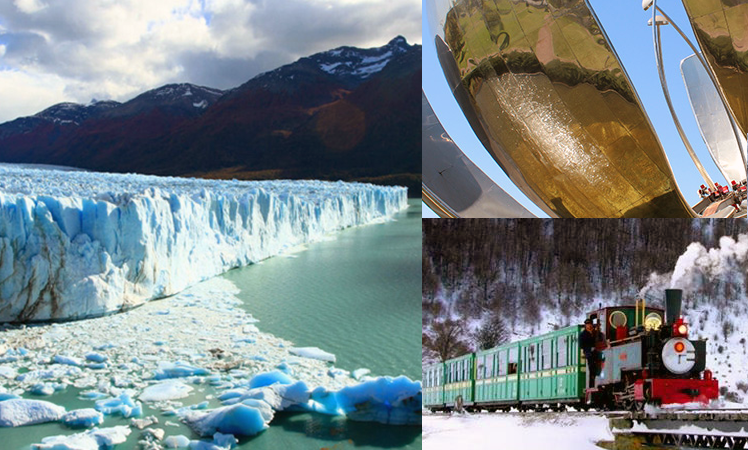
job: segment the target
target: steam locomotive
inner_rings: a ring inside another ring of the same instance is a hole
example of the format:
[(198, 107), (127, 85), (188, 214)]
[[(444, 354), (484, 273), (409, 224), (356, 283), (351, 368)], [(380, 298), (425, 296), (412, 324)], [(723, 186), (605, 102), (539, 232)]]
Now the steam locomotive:
[(642, 409), (646, 403), (673, 404), (696, 402), (705, 403), (719, 396), (718, 382), (706, 368), (706, 341), (689, 339), (689, 328), (681, 316), (682, 290), (672, 289), (665, 292), (666, 309), (647, 307), (643, 299), (632, 306), (605, 307), (591, 312), (586, 315), (606, 338), (597, 343), (599, 362), (593, 383), (589, 383), (586, 360), (579, 346), (580, 325), (563, 328), (543, 335), (465, 355), (423, 368), (423, 386), (424, 407), (433, 410), (466, 410), (559, 409), (569, 405), (585, 409), (590, 407), (612, 409)]

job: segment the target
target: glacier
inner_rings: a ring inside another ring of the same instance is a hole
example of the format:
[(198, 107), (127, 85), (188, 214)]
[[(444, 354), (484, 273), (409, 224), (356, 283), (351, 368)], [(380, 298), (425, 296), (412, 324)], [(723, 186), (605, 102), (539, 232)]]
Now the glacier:
[(148, 301), (173, 295), (193, 285), (234, 268), (258, 262), (298, 245), (321, 239), (327, 234), (349, 227), (382, 220), (407, 207), (407, 190), (401, 187), (386, 187), (357, 183), (311, 181), (226, 181), (85, 172), (71, 172), (0, 165), (0, 322), (26, 322), (91, 318), (129, 309)]

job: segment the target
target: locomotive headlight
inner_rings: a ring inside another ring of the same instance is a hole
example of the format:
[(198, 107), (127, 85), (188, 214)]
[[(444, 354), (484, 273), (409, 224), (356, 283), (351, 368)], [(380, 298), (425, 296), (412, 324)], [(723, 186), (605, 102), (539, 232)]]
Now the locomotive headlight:
[(669, 339), (665, 343), (662, 350), (662, 360), (665, 367), (671, 372), (675, 374), (684, 374), (690, 371), (694, 366), (696, 362), (696, 354), (694, 345), (688, 340), (681, 337)]
[(679, 325), (677, 330), (680, 335), (687, 335), (688, 329), (688, 327), (684, 324), (680, 324), (682, 325)]

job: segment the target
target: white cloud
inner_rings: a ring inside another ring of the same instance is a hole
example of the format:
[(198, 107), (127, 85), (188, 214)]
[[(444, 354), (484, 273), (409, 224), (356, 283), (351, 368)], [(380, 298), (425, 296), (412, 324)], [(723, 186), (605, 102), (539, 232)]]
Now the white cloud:
[[(10, 70), (2, 70), (0, 74), (0, 96), (3, 100), (0, 104), (0, 123), (22, 116), (32, 115), (56, 103), (71, 100), (64, 92), (65, 86), (65, 81), (55, 75), (39, 76), (33, 76), (22, 72)], [(19, 89), (20, 85), (24, 89)]]
[[(126, 100), (143, 91), (171, 82), (192, 82), (219, 88), (235, 87), (259, 73), (316, 52), (343, 45), (366, 47), (382, 45), (399, 33), (412, 42), (420, 42), (421, 4), (413, 0), (288, 0), (281, 1), (245, 0), (69, 0), (46, 4), (39, 0), (16, 0), (0, 3), (0, 42), (3, 59), (2, 67), (25, 73), (31, 91), (43, 87), (29, 80), (55, 80), (49, 92), (62, 93), (67, 100), (86, 102), (92, 98)], [(3, 96), (3, 108), (9, 111), (13, 109)], [(27, 89), (27, 84), (16, 85), (17, 90)]]
[(47, 5), (41, 1), (37, 0), (14, 0), (13, 2), (18, 9), (20, 11), (26, 14), (32, 14), (37, 12), (47, 7)]

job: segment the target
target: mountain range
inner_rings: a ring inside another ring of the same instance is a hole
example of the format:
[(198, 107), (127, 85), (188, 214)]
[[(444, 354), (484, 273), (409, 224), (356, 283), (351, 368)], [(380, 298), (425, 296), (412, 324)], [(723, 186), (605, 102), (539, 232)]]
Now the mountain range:
[(226, 91), (187, 83), (166, 85), (143, 93), (126, 102), (93, 101), (89, 104), (59, 103), (36, 114), (0, 124), (0, 162), (54, 164), (108, 172), (135, 172), (148, 174), (213, 178), (264, 179), (278, 178), (343, 180), (405, 185), (416, 196), (421, 172), (420, 126), (421, 46), (409, 44), (399, 35), (383, 47), (367, 49), (342, 47), (302, 58), (295, 62), (256, 76), (240, 86)]

